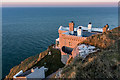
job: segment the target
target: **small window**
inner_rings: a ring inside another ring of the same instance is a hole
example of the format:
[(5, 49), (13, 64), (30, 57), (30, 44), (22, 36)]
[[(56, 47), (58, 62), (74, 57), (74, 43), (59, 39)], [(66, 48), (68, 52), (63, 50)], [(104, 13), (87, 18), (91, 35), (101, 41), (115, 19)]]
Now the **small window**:
[(69, 42), (69, 46), (71, 46), (71, 42)]
[(59, 41), (57, 41), (57, 44), (59, 44)]
[(85, 47), (84, 45), (83, 48)]

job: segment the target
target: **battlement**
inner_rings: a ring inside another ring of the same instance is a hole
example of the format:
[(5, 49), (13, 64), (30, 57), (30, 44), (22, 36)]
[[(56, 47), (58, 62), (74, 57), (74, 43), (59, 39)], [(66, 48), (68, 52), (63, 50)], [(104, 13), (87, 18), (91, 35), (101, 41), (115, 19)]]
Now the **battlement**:
[(109, 27), (108, 24), (103, 28), (93, 28), (92, 25), (91, 21), (88, 25), (88, 27), (80, 26), (79, 26), (75, 28), (74, 29), (74, 24), (73, 22), (69, 23), (69, 27), (66, 27), (60, 26), (58, 30), (59, 36), (58, 40), (57, 38), (56, 41), (56, 47), (60, 49), (61, 51), (61, 55), (66, 55), (68, 54), (63, 51), (62, 50), (63, 47), (72, 48), (74, 48), (77, 44), (82, 42), (83, 41), (87, 39), (87, 37), (91, 36), (95, 34), (99, 34), (108, 30)]
[(82, 40), (83, 39), (84, 40), (88, 37), (81, 37), (70, 35), (63, 34), (62, 37), (65, 39), (74, 40), (78, 41), (76, 40)]

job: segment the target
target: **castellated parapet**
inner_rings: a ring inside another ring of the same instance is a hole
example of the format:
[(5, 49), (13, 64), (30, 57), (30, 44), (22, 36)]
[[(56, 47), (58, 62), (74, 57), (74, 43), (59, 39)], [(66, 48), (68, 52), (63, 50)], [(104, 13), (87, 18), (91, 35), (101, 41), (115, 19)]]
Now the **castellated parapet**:
[[(59, 48), (61, 51), (61, 55), (70, 55), (71, 56), (75, 54), (70, 53), (72, 54), (68, 54), (72, 51), (69, 52), (69, 50), (74, 49), (72, 48), (76, 47), (77, 44), (83, 41), (88, 37), (95, 34), (99, 34), (103, 32), (108, 30), (109, 26), (107, 25), (103, 28), (92, 28), (92, 26), (91, 21), (88, 25), (88, 27), (79, 26), (75, 28), (74, 29), (74, 25), (73, 20), (70, 24), (69, 22), (69, 27), (66, 27), (60, 26), (58, 30), (59, 36), (60, 37), (56, 39), (56, 48)], [(63, 63), (65, 63), (64, 60)]]
[[(59, 44), (61, 49), (63, 46), (71, 47), (69, 48), (74, 48), (77, 44), (86, 39), (86, 37), (81, 37), (70, 35), (63, 34), (59, 34)], [(64, 31), (59, 30), (59, 33), (62, 33)]]

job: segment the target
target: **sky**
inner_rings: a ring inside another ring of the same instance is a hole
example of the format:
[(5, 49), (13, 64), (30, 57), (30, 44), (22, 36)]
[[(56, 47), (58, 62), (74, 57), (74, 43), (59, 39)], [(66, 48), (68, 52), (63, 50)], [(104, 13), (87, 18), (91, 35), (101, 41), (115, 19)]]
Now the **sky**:
[(118, 1), (120, 0), (2, 0), (2, 7), (117, 7), (118, 5)]

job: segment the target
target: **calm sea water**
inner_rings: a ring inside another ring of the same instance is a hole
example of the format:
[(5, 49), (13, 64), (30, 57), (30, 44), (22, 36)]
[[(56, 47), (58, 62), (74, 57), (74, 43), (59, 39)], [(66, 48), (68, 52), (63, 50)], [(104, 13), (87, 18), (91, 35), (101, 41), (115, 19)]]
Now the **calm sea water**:
[(87, 26), (87, 25), (90, 21), (91, 23), (92, 21), (93, 27), (102, 27), (106, 24), (109, 24), (111, 29), (118, 26), (118, 9), (116, 8), (96, 8), (92, 7), (94, 8), (3, 8), (3, 23), (2, 21), (3, 26), (3, 30), (2, 35), (3, 33), (2, 41), (3, 39), (2, 45), (3, 57), (3, 77), (8, 74), (10, 69), (16, 65), (21, 64), (19, 63), (28, 57), (29, 57), (39, 53), (47, 49), (48, 46), (54, 43), (55, 43), (55, 39), (58, 38), (58, 29), (60, 25), (67, 26), (70, 21), (74, 21), (76, 28), (78, 25)]

